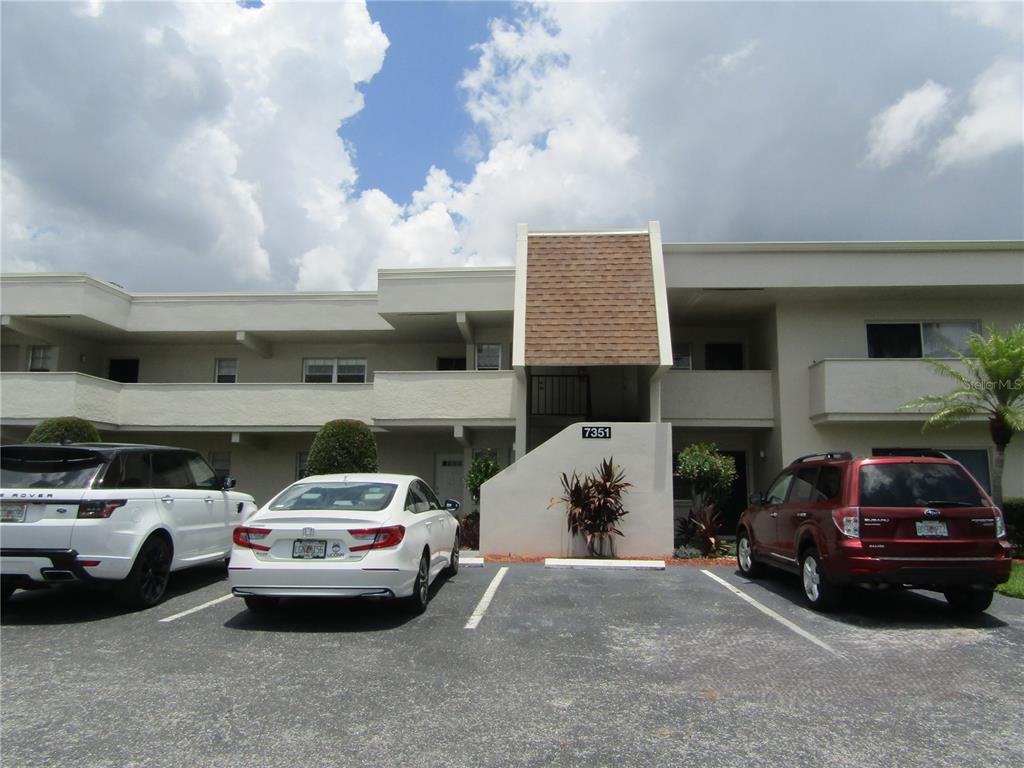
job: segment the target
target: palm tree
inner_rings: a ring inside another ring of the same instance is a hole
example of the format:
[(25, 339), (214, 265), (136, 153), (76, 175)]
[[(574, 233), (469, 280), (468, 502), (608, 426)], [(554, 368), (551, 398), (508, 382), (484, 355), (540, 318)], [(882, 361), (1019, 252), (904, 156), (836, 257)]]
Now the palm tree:
[(939, 360), (925, 359), (937, 372), (955, 381), (955, 389), (940, 395), (926, 395), (901, 407), (906, 408), (924, 408), (935, 409), (925, 422), (924, 428), (953, 426), (972, 416), (981, 415), (987, 417), (990, 434), (996, 450), (992, 478), (993, 500), (1002, 508), (1002, 478), (1006, 447), (1015, 433), (1024, 431), (1024, 324), (1019, 324), (1001, 336), (994, 327), (988, 327), (988, 338), (972, 333), (966, 341), (969, 355), (952, 349), (959, 365)]

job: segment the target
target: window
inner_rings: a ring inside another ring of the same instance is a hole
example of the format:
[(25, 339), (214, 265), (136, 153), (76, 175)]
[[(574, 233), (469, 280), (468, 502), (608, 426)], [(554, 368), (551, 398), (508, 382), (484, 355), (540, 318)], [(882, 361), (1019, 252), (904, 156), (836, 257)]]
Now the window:
[(781, 504), (785, 502), (790, 481), (793, 475), (788, 473), (779, 477), (773, 484), (768, 492), (765, 496), (765, 505), (774, 505)]
[(499, 370), (501, 366), (501, 345), (489, 343), (487, 344), (476, 344), (476, 370)]
[(303, 360), (303, 382), (308, 383), (366, 383), (366, 359), (345, 359), (311, 358)]
[[(963, 465), (968, 471), (987, 492), (991, 492), (991, 478), (989, 464), (989, 454), (987, 449), (961, 449), (939, 448), (938, 449)], [(872, 456), (899, 456), (919, 449), (897, 448), (872, 448)]]
[(112, 381), (123, 383), (137, 383), (139, 380), (139, 359), (110, 359), (108, 369), (108, 378)]
[(428, 511), (430, 507), (428, 502), (418, 487), (417, 483), (414, 482), (410, 484), (407, 495), (405, 509), (410, 512), (417, 514)]
[(692, 369), (691, 347), (689, 343), (678, 343), (673, 345), (673, 368), (678, 369)]
[(152, 455), (152, 483), (154, 488), (181, 489), (188, 489), (193, 487), (193, 482), (189, 470), (185, 454), (177, 451), (155, 451)]
[(961, 468), (951, 464), (929, 463), (895, 463), (891, 464), (864, 464), (860, 470), (859, 505), (865, 507), (982, 506), (982, 500), (975, 485)]
[(236, 383), (237, 379), (238, 363), (237, 359), (232, 358), (230, 359), (220, 358), (215, 360), (215, 383)]
[(309, 453), (308, 451), (304, 451), (296, 453), (295, 478), (297, 480), (304, 478), (303, 477), (307, 476), (307, 464)]
[(193, 480), (193, 487), (201, 489), (215, 489), (219, 488), (220, 484), (214, 471), (204, 459), (199, 454), (187, 454), (188, 464)]
[(209, 462), (218, 477), (225, 477), (230, 475), (231, 465), (231, 453), (226, 451), (211, 451), (209, 454)]
[(868, 354), (870, 358), (916, 358), (927, 357), (948, 358), (952, 356), (950, 349), (960, 352), (967, 352), (966, 339), (972, 333), (980, 333), (980, 323), (976, 321), (943, 321), (935, 322), (867, 323)]
[(424, 483), (417, 483), (417, 486), (420, 493), (427, 500), (430, 510), (437, 510), (443, 508), (435, 493)]
[(739, 343), (706, 343), (705, 348), (705, 370), (743, 370), (743, 346)]
[(44, 372), (52, 371), (54, 366), (54, 347), (50, 346), (31, 346), (29, 350), (29, 371)]
[(840, 494), (842, 483), (841, 479), (842, 473), (838, 467), (832, 466), (822, 466), (816, 483), (816, 502), (831, 501), (837, 499)]
[(330, 482), (326, 483), (306, 483), (288, 488), (270, 503), (270, 510), (335, 510), (344, 512), (359, 511), (379, 511), (384, 509), (390, 504), (397, 488), (395, 484), (364, 482)]
[(814, 502), (815, 486), (818, 467), (807, 467), (797, 471), (792, 484), (787, 502), (793, 504), (810, 503)]
[(151, 487), (149, 454), (140, 450), (119, 454), (106, 471), (101, 487), (126, 489)]
[(439, 357), (437, 360), (437, 371), (466, 370), (466, 357)]

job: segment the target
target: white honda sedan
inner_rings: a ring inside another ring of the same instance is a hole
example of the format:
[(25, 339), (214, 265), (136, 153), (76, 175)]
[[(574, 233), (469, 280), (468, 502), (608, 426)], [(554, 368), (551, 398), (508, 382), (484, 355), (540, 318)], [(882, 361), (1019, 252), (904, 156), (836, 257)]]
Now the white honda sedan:
[(288, 487), (236, 529), (228, 574), (233, 594), (244, 598), (250, 611), (271, 610), (282, 597), (375, 597), (402, 598), (411, 611), (422, 612), (428, 603), (430, 585), (439, 574), (455, 575), (459, 564), (459, 522), (450, 514), (459, 508), (459, 502), (449, 499), (443, 506), (427, 484), (415, 476), (383, 474), (340, 474), (306, 477)]

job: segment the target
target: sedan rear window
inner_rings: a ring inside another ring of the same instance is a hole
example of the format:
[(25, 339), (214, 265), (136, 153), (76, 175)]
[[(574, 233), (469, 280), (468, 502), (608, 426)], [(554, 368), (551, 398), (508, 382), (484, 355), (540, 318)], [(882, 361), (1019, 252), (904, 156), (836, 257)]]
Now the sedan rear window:
[(949, 464), (933, 463), (888, 463), (862, 465), (860, 471), (859, 505), (869, 507), (946, 507), (957, 506), (969, 507), (985, 506), (982, 498), (975, 484), (961, 467)]
[(327, 510), (350, 511), (381, 511), (389, 505), (397, 488), (395, 484), (359, 482), (330, 482), (326, 483), (305, 483), (288, 488), (270, 503), (270, 510)]
[(95, 452), (65, 448), (30, 449), (15, 447), (6, 447), (0, 457), (0, 488), (41, 488), (68, 489), (89, 487), (98, 471), (105, 464), (105, 457)]

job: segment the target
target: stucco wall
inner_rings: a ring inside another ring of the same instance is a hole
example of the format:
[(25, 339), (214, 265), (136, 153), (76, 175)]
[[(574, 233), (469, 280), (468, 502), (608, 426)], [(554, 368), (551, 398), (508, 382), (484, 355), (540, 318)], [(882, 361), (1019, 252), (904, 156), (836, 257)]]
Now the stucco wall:
[(694, 426), (772, 426), (774, 421), (774, 400), (772, 371), (739, 371), (669, 370), (662, 379), (662, 419)]
[(580, 554), (585, 551), (581, 541), (571, 539), (567, 531), (564, 509), (557, 505), (548, 509), (551, 499), (561, 494), (560, 473), (576, 470), (582, 473), (592, 472), (602, 459), (612, 457), (634, 487), (623, 498), (629, 513), (622, 521), (623, 537), (615, 537), (616, 553), (621, 556), (668, 555), (672, 550), (671, 430), (667, 424), (605, 422), (594, 426), (612, 426), (612, 439), (582, 439), (580, 423), (568, 427), (483, 485), (481, 504), (481, 549), (484, 553), (547, 556)]

